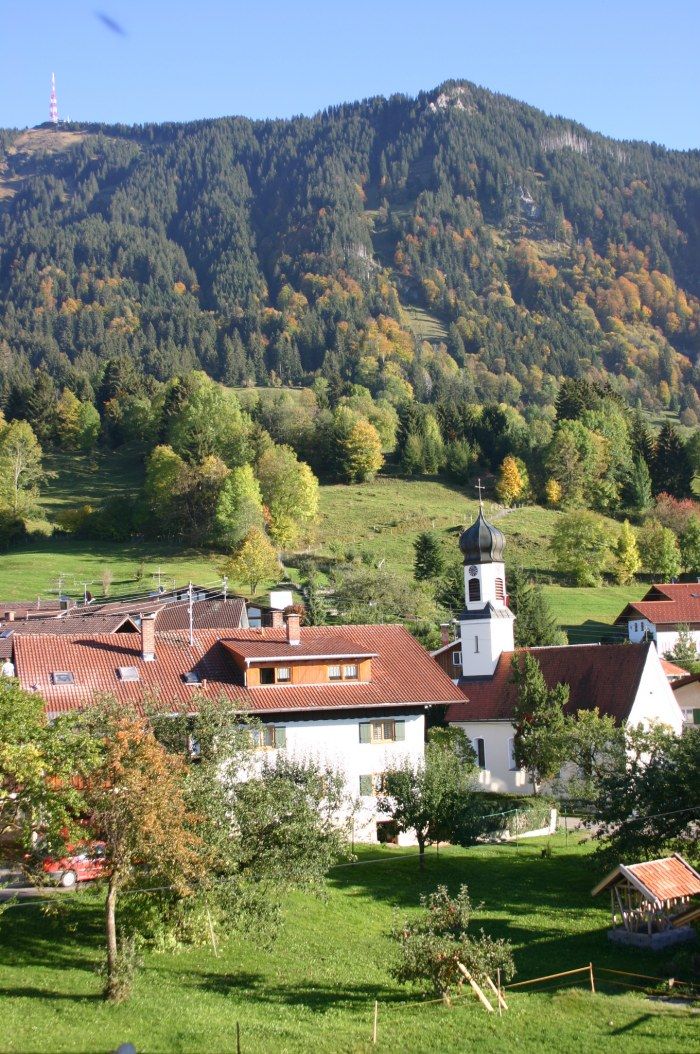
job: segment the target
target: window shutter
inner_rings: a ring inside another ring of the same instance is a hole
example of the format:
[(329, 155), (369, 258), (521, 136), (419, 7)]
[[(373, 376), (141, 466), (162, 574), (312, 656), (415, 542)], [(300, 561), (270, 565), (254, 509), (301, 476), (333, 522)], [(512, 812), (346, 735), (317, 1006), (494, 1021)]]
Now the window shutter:
[(286, 728), (283, 726), (275, 726), (275, 746), (278, 748), (286, 748)]
[(474, 749), (477, 755), (477, 762), (480, 769), (485, 769), (485, 757), (484, 742), (483, 738), (475, 738), (472, 743)]
[(693, 711), (693, 723), (700, 726), (700, 709), (695, 708)]
[(359, 776), (359, 792), (361, 796), (372, 796), (372, 778), (371, 774)]
[(405, 727), (406, 723), (403, 719), (401, 720), (396, 720), (394, 723), (395, 733), (394, 737), (396, 741), (405, 741)]
[(359, 739), (360, 743), (371, 743), (371, 726), (369, 722), (359, 723)]

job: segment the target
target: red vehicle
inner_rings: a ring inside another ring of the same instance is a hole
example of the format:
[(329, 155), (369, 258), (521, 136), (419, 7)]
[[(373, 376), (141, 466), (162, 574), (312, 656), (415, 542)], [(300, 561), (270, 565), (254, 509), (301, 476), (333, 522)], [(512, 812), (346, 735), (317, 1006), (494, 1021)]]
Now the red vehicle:
[(45, 858), (42, 863), (43, 872), (53, 881), (65, 888), (73, 887), (78, 881), (87, 881), (105, 877), (108, 873), (105, 844), (101, 842), (93, 842), (85, 845), (67, 846), (66, 856), (56, 859), (49, 857)]

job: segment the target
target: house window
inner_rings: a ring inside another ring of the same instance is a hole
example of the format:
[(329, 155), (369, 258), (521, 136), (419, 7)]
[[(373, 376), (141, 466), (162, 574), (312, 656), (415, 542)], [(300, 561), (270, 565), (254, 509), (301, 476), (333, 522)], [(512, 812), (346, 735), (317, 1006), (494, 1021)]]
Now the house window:
[(270, 685), (275, 683), (275, 671), (274, 667), (262, 667), (260, 670), (260, 685)]
[(496, 599), (503, 603), (504, 603), (505, 599), (504, 582), (502, 578), (498, 577), (495, 580), (495, 591)]
[(477, 634), (474, 639), (474, 652), (478, 654), (479, 652), (479, 638)]
[(481, 769), (485, 769), (485, 761), (484, 738), (476, 738), (472, 740), (472, 745), (477, 756), (478, 767)]
[(188, 671), (183, 674), (183, 680), (186, 685), (195, 686), (201, 684), (201, 680), (199, 674), (195, 671)]
[(510, 771), (517, 771), (518, 766), (517, 765), (515, 755), (515, 743), (514, 738), (508, 738), (508, 767)]
[(458, 650), (454, 650), (452, 654), (452, 665), (456, 667), (462, 667), (462, 652)]
[(260, 749), (279, 749), (286, 746), (286, 729), (282, 726), (265, 725), (260, 729), (253, 730), (251, 734), (254, 747)]
[(341, 667), (338, 665), (330, 665), (328, 668), (328, 674), (329, 680), (341, 680)]
[(118, 668), (118, 675), (120, 680), (126, 682), (139, 682), (139, 672), (137, 668), (132, 666), (123, 666)]
[(361, 722), (359, 726), (359, 737), (361, 743), (367, 743), (378, 744), (405, 740), (405, 720), (396, 720), (391, 719), (366, 722)]
[(375, 797), (383, 792), (383, 774), (378, 774), (374, 773), (370, 774), (360, 775), (359, 780), (359, 792), (361, 796), (366, 797), (370, 796)]
[(349, 664), (344, 666), (343, 671), (343, 675), (345, 679), (357, 679), (358, 675), (358, 668), (356, 664)]
[(481, 596), (480, 583), (478, 579), (473, 578), (468, 581), (468, 598), (470, 602), (477, 602), (481, 600)]
[(290, 667), (278, 667), (276, 671), (277, 679), (278, 682), (286, 682), (291, 680), (291, 672)]

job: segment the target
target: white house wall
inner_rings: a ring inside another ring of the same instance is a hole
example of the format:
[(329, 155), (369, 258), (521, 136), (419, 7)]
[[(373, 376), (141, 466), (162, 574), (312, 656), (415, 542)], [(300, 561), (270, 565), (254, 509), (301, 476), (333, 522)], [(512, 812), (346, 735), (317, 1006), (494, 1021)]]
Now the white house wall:
[[(678, 632), (676, 627), (664, 627), (658, 630), (656, 625), (643, 618), (629, 619), (628, 626), (628, 632), (629, 640), (633, 643), (638, 643), (648, 639), (653, 639), (656, 643), (657, 650), (662, 657), (666, 654), (673, 651), (678, 640)], [(700, 628), (690, 628), (690, 638), (695, 642), (696, 647), (700, 650)]]
[(454, 722), (455, 726), (463, 730), (472, 743), (480, 737), (484, 742), (484, 768), (480, 770), (478, 778), (480, 789), (490, 792), (509, 793), (531, 793), (532, 789), (524, 769), (510, 769), (510, 750), (509, 743), (514, 737), (514, 727), (507, 721), (471, 721), (467, 722)]
[[(369, 717), (299, 721), (270, 721), (271, 724), (283, 725), (286, 731), (286, 755), (301, 760), (314, 760), (322, 764), (327, 764), (344, 774), (348, 796), (360, 803), (354, 822), (354, 836), (357, 841), (377, 842), (376, 821), (389, 818), (378, 813), (375, 796), (360, 796), (360, 776), (380, 774), (408, 757), (415, 766), (424, 760), (425, 726), (424, 713), (408, 715), (397, 713), (374, 718)], [(370, 720), (384, 720), (388, 719), (405, 721), (405, 740), (383, 744), (360, 743), (359, 725)], [(411, 835), (402, 835), (399, 840), (400, 844), (414, 844)]]

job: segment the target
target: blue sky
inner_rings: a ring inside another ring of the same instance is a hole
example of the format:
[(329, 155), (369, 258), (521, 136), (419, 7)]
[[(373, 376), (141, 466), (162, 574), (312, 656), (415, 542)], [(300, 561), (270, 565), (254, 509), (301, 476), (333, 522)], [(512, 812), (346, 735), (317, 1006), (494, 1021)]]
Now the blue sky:
[[(644, 138), (682, 149), (700, 147), (700, 77), (698, 70), (699, 0), (605, 0), (333, 0), (260, 0), (256, 3), (233, 0), (52, 0), (2, 0), (0, 7), (0, 127), (33, 125), (47, 119), (50, 73), (56, 71), (60, 113), (75, 120), (117, 122), (184, 120), (233, 114), (262, 117), (312, 113), (328, 105), (378, 94), (417, 93), (450, 78), (466, 78), (618, 138)], [(97, 13), (102, 12), (118, 24), (124, 35), (106, 26)]]

